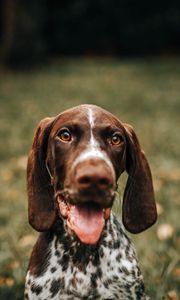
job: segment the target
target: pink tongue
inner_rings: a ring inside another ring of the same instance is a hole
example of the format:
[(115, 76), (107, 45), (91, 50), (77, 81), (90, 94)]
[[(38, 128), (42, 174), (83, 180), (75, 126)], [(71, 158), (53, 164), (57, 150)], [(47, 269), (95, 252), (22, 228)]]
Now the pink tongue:
[(105, 223), (103, 215), (103, 211), (101, 209), (97, 209), (90, 207), (86, 206), (80, 207), (72, 205), (70, 209), (68, 216), (67, 223), (71, 230), (73, 230), (78, 237), (81, 241), (82, 242), (86, 244), (95, 244), (99, 239)]

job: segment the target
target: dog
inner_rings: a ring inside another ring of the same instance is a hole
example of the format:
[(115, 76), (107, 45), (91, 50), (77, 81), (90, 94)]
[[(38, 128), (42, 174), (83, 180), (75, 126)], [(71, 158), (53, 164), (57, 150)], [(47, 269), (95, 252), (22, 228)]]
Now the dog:
[[(125, 229), (132, 233), (140, 233), (155, 223), (157, 216), (151, 173), (145, 154), (142, 150), (134, 130), (130, 125), (123, 123), (111, 113), (97, 106), (85, 104), (67, 110), (55, 117), (43, 119), (38, 126), (28, 158), (27, 174), (28, 206), (29, 222), (34, 229), (41, 232), (32, 252), (27, 274), (25, 286), (25, 300), (45, 300), (49, 299), (58, 300), (94, 299), (107, 300), (121, 299), (144, 300), (150, 299), (146, 294), (142, 275), (140, 271), (133, 244), (126, 235)], [(112, 206), (117, 193), (117, 180), (124, 171), (128, 172), (128, 177), (123, 197), (122, 214), (122, 224), (112, 211)]]

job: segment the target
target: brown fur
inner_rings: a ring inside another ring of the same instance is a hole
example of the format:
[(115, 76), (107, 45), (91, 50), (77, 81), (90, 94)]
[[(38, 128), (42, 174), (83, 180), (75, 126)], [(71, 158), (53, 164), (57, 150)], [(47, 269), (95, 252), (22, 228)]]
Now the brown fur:
[[(89, 136), (89, 127), (86, 114), (87, 105), (82, 105), (66, 111), (53, 118), (47, 118), (41, 121), (36, 131), (31, 151), (28, 158), (27, 179), (28, 186), (29, 222), (37, 231), (45, 231), (51, 227), (55, 221), (57, 214), (54, 199), (54, 193), (62, 188), (62, 185), (66, 184), (72, 176), (70, 172), (70, 167), (75, 158), (86, 146)], [(96, 116), (96, 124), (94, 129), (94, 134), (99, 142), (102, 150), (106, 152), (114, 167), (116, 174), (116, 180), (125, 169), (129, 175), (126, 186), (123, 201), (123, 222), (127, 230), (133, 233), (138, 233), (150, 227), (156, 220), (157, 216), (153, 189), (151, 172), (146, 158), (144, 153), (141, 149), (136, 135), (133, 129), (130, 125), (122, 123), (114, 116), (108, 112), (96, 106), (91, 106), (95, 112)], [(57, 138), (59, 129), (66, 126), (72, 127), (76, 134), (77, 138), (71, 147), (68, 145), (59, 145)], [(122, 146), (112, 151), (105, 142), (107, 133), (116, 128), (121, 134), (123, 141)]]

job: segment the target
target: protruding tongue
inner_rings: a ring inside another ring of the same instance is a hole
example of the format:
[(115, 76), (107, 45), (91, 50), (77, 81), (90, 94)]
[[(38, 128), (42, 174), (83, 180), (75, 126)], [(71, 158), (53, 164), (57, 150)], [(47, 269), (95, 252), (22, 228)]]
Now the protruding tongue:
[(103, 215), (103, 210), (93, 205), (91, 205), (85, 204), (87, 205), (80, 206), (76, 206), (72, 205), (70, 208), (69, 214), (68, 215), (67, 224), (71, 230), (73, 230), (78, 237), (81, 241), (82, 242), (86, 244), (94, 244), (99, 240), (100, 236), (105, 224), (105, 221)]

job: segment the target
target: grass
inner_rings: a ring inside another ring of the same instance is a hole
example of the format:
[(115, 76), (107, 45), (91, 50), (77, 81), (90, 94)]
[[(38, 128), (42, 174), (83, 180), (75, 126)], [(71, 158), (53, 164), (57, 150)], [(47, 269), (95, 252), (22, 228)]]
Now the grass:
[[(114, 113), (124, 121), (133, 125), (150, 162), (154, 180), (154, 185), (158, 206), (159, 216), (157, 224), (147, 231), (137, 236), (132, 236), (138, 253), (141, 267), (149, 293), (153, 299), (177, 300), (180, 292), (180, 284), (178, 280), (180, 276), (179, 251), (180, 241), (179, 235), (180, 231), (179, 213), (180, 193), (180, 157), (179, 153), (180, 141), (180, 127), (179, 123), (180, 107), (180, 60), (138, 60), (124, 61), (113, 59), (94, 59), (82, 58), (80, 59), (57, 60), (46, 66), (33, 71), (19, 72), (13, 72), (1, 69), (0, 74), (0, 136), (1, 140), (0, 155), (1, 159), (0, 164), (0, 246), (0, 299), (18, 300), (23, 299), (23, 290), (25, 274), (31, 250), (37, 235), (27, 223), (26, 176), (26, 157), (31, 145), (34, 130), (40, 120), (45, 117), (55, 115), (67, 108), (83, 103), (92, 103), (102, 106)], [(120, 205), (116, 202), (115, 209), (120, 211)], [(123, 182), (120, 187), (121, 192), (123, 188)]]

